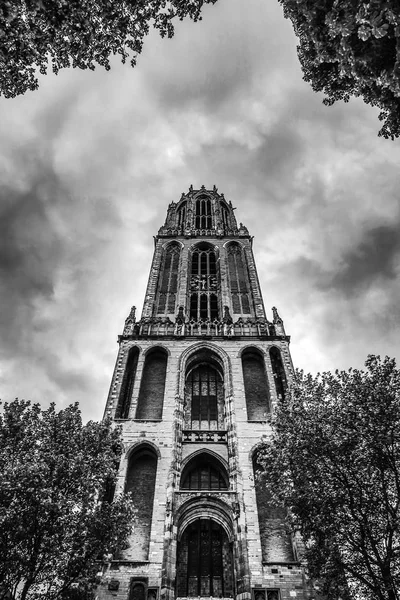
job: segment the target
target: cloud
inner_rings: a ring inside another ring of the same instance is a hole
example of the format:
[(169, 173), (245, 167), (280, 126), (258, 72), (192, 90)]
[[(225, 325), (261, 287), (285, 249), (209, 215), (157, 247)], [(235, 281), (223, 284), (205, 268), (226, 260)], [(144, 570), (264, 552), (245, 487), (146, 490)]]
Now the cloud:
[(79, 399), (86, 417), (101, 418), (117, 352), (116, 337), (132, 304), (136, 304), (140, 315), (153, 249), (153, 237), (164, 220), (167, 206), (191, 185), (217, 187), (237, 209), (236, 214), (255, 237), (254, 250), (266, 307), (278, 306), (290, 336), (295, 364), (308, 370), (360, 366), (369, 350), (398, 355), (399, 316), (398, 232), (399, 144), (377, 138), (377, 111), (358, 100), (327, 107), (303, 80), (296, 54), (296, 40), (289, 21), (283, 19), (280, 3), (261, 0), (220, 0), (213, 6), (205, 6), (203, 22), (178, 22), (173, 40), (161, 40), (156, 33), (148, 36), (135, 70), (114, 60), (111, 72), (68, 70), (42, 78), (39, 91), (8, 101), (1, 99), (2, 121), (0, 125), (0, 274), (2, 278), (0, 324), (0, 380), (3, 397), (24, 396), (44, 403), (54, 400), (61, 406)]
[(353, 295), (370, 286), (377, 278), (383, 282), (388, 279), (394, 279), (399, 276), (400, 237), (399, 233), (400, 221), (389, 225), (383, 225), (375, 227), (365, 232), (363, 238), (358, 245), (347, 252), (343, 257), (343, 262), (339, 271), (332, 279), (332, 287), (346, 295)]

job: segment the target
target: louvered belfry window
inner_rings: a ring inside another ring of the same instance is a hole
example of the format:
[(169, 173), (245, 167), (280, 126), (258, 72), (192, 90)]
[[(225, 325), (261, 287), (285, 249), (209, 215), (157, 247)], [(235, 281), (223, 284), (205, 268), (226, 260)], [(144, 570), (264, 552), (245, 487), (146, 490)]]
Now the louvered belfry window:
[(178, 281), (178, 275), (180, 252), (180, 245), (173, 243), (166, 248), (164, 255), (160, 278), (158, 297), (157, 315), (175, 313), (175, 309)]
[(239, 244), (233, 243), (227, 247), (228, 259), (228, 264), (230, 288), (231, 292), (233, 313), (240, 314), (248, 314), (251, 312), (249, 299), (250, 295), (250, 289), (245, 259), (242, 248)]
[(207, 319), (213, 321), (218, 318), (218, 298), (217, 294), (218, 290), (217, 263), (215, 251), (207, 245), (199, 245), (193, 250), (191, 265), (190, 292), (190, 318), (196, 321), (201, 320), (206, 321)]
[(211, 202), (209, 198), (205, 197), (201, 197), (196, 200), (196, 206), (195, 225), (196, 229), (212, 229), (212, 223)]

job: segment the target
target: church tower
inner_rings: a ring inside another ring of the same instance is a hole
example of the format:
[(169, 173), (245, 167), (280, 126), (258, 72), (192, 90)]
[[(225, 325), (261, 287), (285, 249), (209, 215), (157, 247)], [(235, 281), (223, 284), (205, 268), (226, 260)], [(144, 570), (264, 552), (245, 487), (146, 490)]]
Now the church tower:
[(277, 311), (273, 307), (271, 321), (266, 315), (252, 250), (252, 238), (244, 224), (237, 224), (233, 207), (216, 188), (195, 190), (191, 187), (178, 202), (169, 204), (166, 220), (155, 238), (155, 248), (141, 319), (136, 319), (133, 307), (119, 338), (119, 351), (105, 412), (122, 428), (125, 452), (121, 459), (117, 492), (124, 489), (131, 493), (136, 509), (135, 523), (128, 548), (109, 561), (98, 594), (99, 599), (118, 598), (129, 600), (174, 600), (178, 598), (234, 598), (238, 600), (283, 600), (308, 598), (299, 556), (299, 543), (286, 528), (284, 511), (270, 506), (264, 490), (256, 476), (258, 450), (271, 434), (270, 418), (275, 405), (284, 397), (292, 374), (289, 340)]

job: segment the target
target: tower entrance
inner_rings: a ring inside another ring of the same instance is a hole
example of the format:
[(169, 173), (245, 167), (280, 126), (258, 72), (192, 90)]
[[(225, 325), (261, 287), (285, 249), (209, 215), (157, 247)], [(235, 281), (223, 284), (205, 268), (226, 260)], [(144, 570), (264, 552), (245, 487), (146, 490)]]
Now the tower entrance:
[(183, 533), (178, 546), (177, 559), (177, 597), (227, 597), (233, 595), (233, 582), (232, 547), (224, 530), (220, 525), (211, 519), (199, 519), (189, 524)]

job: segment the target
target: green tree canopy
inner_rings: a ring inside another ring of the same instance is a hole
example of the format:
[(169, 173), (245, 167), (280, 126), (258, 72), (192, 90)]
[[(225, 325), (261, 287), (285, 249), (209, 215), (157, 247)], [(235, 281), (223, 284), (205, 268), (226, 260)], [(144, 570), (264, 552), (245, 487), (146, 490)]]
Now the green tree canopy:
[(133, 514), (131, 501), (120, 495), (111, 503), (110, 491), (116, 478), (116, 468), (122, 448), (118, 431), (105, 422), (82, 424), (81, 415), (76, 404), (57, 413), (53, 404), (46, 411), (28, 402), (16, 400), (9, 404), (5, 404), (0, 419), (0, 471), (2, 475), (0, 493), (0, 596), (22, 600), (66, 598), (71, 587), (77, 583), (86, 587), (96, 568), (96, 560), (123, 547), (130, 532)]
[(123, 63), (129, 58), (132, 66), (136, 63), (137, 55), (141, 52), (144, 38), (148, 34), (151, 23), (164, 36), (172, 37), (174, 32), (172, 20), (188, 16), (195, 21), (201, 19), (200, 13), (204, 4), (217, 2), (212, 0), (115, 0), (3, 0), (0, 4), (0, 95), (10, 98), (38, 88), (37, 72), (46, 74), (49, 63), (54, 73), (58, 73), (60, 69), (70, 66), (94, 70), (96, 64), (110, 70), (110, 55), (120, 55)]
[(366, 103), (381, 108), (379, 119), (385, 122), (378, 135), (393, 138), (400, 135), (400, 4), (398, 0), (279, 0), (283, 6), (285, 16), (291, 20), (299, 40), (298, 55), (303, 69), (304, 79), (310, 83), (315, 91), (322, 91), (327, 95), (323, 103), (331, 105), (338, 100), (348, 101), (351, 96), (361, 96)]
[(364, 370), (352, 370), (312, 376), (299, 373), (293, 385), (291, 396), (277, 408), (274, 437), (263, 453), (263, 464), (269, 489), (276, 501), (289, 507), (294, 527), (302, 532), (311, 576), (321, 579), (321, 587), (329, 599), (396, 600), (400, 599), (400, 373), (393, 359), (369, 356)]

